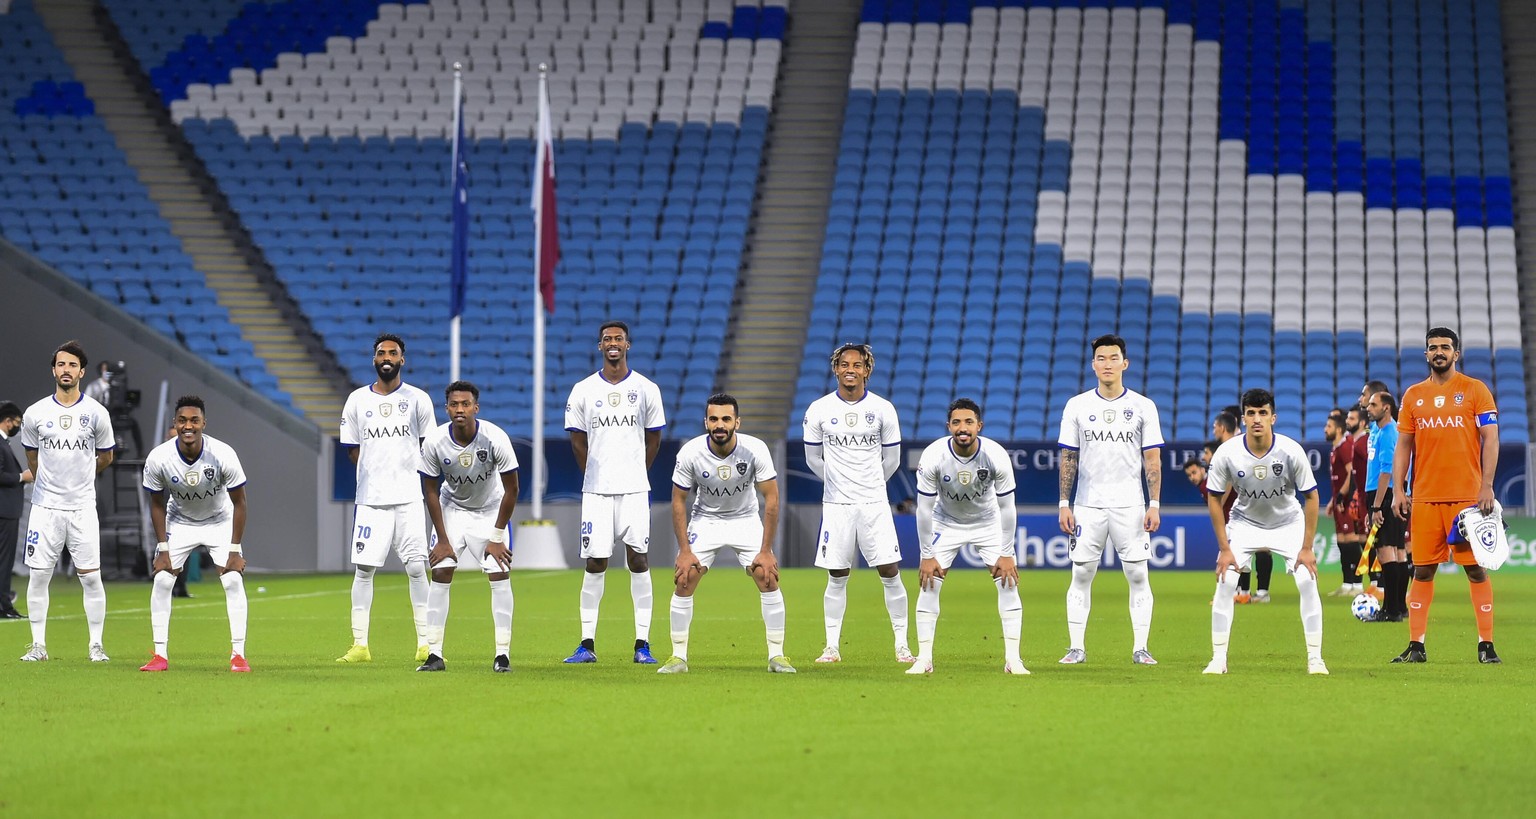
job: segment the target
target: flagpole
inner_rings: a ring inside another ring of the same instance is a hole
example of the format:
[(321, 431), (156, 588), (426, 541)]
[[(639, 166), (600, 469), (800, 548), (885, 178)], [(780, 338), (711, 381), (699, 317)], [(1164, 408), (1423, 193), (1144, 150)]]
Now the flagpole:
[[(458, 196), (456, 181), (459, 165), (459, 137), (461, 133), (462, 97), (462, 65), (456, 61), (453, 65), (454, 76), (453, 105), (454, 109), (453, 126), (453, 152), (450, 179), (451, 196)], [(461, 335), (461, 315), (456, 313), (450, 319), (450, 381), (460, 381)]]
[[(532, 458), (532, 518), (542, 521), (545, 472), (544, 432), (545, 420), (545, 319), (541, 288), (542, 230), (542, 194), (535, 201), (535, 237), (533, 259), (533, 284), (531, 295), (534, 311)], [(547, 64), (541, 63), (539, 67), (539, 110), (536, 128), (535, 179), (543, 180), (545, 156), (544, 128), (548, 125), (547, 92)]]

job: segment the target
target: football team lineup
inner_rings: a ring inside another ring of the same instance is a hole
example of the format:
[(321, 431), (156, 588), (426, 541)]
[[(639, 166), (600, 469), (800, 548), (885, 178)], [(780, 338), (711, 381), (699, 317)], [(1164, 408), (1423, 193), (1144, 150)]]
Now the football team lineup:
[[(766, 443), (740, 431), (741, 408), (732, 396), (717, 392), (706, 401), (703, 434), (682, 445), (672, 472), (672, 532), (678, 546), (668, 613), (671, 654), (663, 663), (652, 654), (649, 478), (667, 420), (656, 384), (628, 367), (629, 327), (611, 320), (598, 329), (602, 368), (572, 387), (564, 421), (583, 480), (580, 538), (579, 643), (564, 664), (597, 663), (596, 633), (609, 565), (621, 546), (636, 629), (631, 660), (667, 675), (687, 673), (695, 593), (721, 552), (729, 552), (758, 588), (768, 672), (798, 673), (784, 650), (787, 612), (774, 545), (781, 509), (778, 474)], [(803, 428), (807, 464), (824, 485), (815, 566), (826, 572), (820, 666), (840, 662), (850, 574), (860, 560), (877, 570), (896, 660), (913, 676), (934, 674), (941, 591), (961, 549), (982, 558), (995, 587), (1004, 674), (1024, 675), (1013, 468), (1008, 452), (983, 434), (983, 407), (966, 397), (948, 404), (947, 435), (925, 448), (917, 465), (918, 592), (915, 606), (916, 654), (908, 627), (909, 602), (886, 484), (900, 467), (900, 426), (894, 405), (866, 388), (876, 360), (868, 344), (842, 344), (829, 357), (837, 389), (809, 405)], [(493, 672), (511, 672), (513, 601), (508, 530), (519, 491), (519, 462), (503, 429), (478, 417), (480, 390), (473, 382), (453, 381), (442, 392), (448, 421), (439, 426), (433, 398), (403, 380), (407, 342), (385, 332), (372, 345), (376, 382), (353, 391), (343, 410), (340, 438), (357, 470), (356, 512), (352, 533), (351, 644), (336, 663), (369, 664), (375, 576), (391, 552), (404, 563), (419, 672), (440, 672), (455, 569), (467, 560), (487, 577), (492, 614)], [(1486, 385), (1455, 370), (1461, 343), (1454, 330), (1437, 326), (1425, 334), (1429, 378), (1397, 396), (1368, 384), (1357, 409), (1371, 418), (1367, 469), (1336, 486), (1328, 508), (1344, 535), (1369, 522), (1363, 565), (1381, 563), (1381, 588), (1357, 594), (1350, 607), (1359, 619), (1409, 623), (1408, 645), (1392, 663), (1425, 663), (1428, 613), (1440, 564), (1455, 562), (1467, 578), (1482, 665), (1502, 662), (1493, 646), (1493, 596), (1489, 573), (1509, 557), (1492, 481), (1498, 453), (1497, 409)], [(1094, 578), (1112, 548), (1127, 581), (1132, 665), (1152, 667), (1151, 535), (1161, 526), (1162, 436), (1157, 405), (1123, 384), (1130, 357), (1124, 339), (1107, 333), (1088, 344), (1097, 386), (1069, 400), (1061, 415), (1059, 527), (1068, 536), (1072, 565), (1065, 610), (1069, 645), (1060, 665), (1083, 665)], [(1278, 556), (1296, 584), (1307, 674), (1327, 676), (1315, 538), (1321, 504), (1312, 465), (1299, 442), (1274, 431), (1276, 396), (1255, 387), (1242, 394), (1233, 433), (1185, 473), (1203, 492), (1219, 550), (1209, 617), (1211, 655), (1204, 674), (1227, 674), (1235, 607), (1250, 569), (1267, 577), (1263, 563)], [(106, 611), (94, 478), (113, 462), (113, 429), (104, 407), (80, 391), (87, 353), (73, 340), (57, 347), (49, 361), (56, 390), (20, 414), (20, 433), (35, 484), (26, 541), (31, 642), (22, 661), (47, 662), (49, 587), (57, 562), (67, 548), (80, 580), (91, 662), (109, 662), (102, 638)], [(175, 401), (172, 437), (148, 453), (142, 479), (156, 541), (149, 612), (154, 651), (141, 672), (168, 671), (172, 588), (190, 556), (206, 548), (225, 592), (232, 672), (251, 672), (245, 653), (248, 612), (242, 542), (247, 519), (246, 476), (235, 450), (208, 434), (205, 402), (189, 394)], [(1348, 421), (1330, 418), (1330, 443)]]

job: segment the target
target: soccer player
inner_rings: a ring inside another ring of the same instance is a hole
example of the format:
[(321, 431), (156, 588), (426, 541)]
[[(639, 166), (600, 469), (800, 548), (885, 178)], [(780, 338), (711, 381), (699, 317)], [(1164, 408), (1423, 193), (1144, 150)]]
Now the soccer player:
[(626, 323), (612, 320), (601, 325), (598, 346), (603, 358), (602, 369), (573, 386), (566, 408), (566, 424), (577, 463), (584, 473), (581, 520), (581, 555), (586, 562), (579, 602), (581, 644), (564, 663), (596, 663), (595, 636), (608, 563), (616, 544), (624, 544), (635, 623), (634, 664), (656, 664), (648, 641), (652, 612), (653, 590), (648, 568), (650, 519), (648, 470), (654, 460), (666, 420), (658, 387), (644, 376), (630, 369), (627, 359), (632, 340)]
[(1366, 525), (1355, 502), (1357, 495), (1354, 488), (1356, 477), (1353, 470), (1354, 438), (1347, 430), (1345, 410), (1336, 409), (1329, 414), (1324, 426), (1324, 437), (1332, 446), (1330, 457), (1331, 498), (1324, 511), (1334, 520), (1343, 578), (1341, 586), (1329, 593), (1330, 597), (1351, 597), (1360, 593), (1362, 589), (1357, 567), (1361, 554), (1361, 535)]
[[(1474, 503), (1483, 514), (1490, 514), (1494, 503), (1493, 483), (1499, 452), (1498, 415), (1493, 396), (1485, 384), (1454, 369), (1461, 356), (1460, 337), (1450, 328), (1434, 327), (1426, 333), (1426, 359), (1430, 368), (1429, 377), (1405, 390), (1400, 410), (1397, 449), (1392, 466), (1393, 511), (1409, 521), (1413, 551), (1413, 583), (1408, 593), (1410, 644), (1393, 662), (1426, 663), (1425, 637), (1437, 566), (1450, 559), (1461, 565), (1467, 577), (1479, 638), (1477, 656), (1480, 663), (1501, 663), (1493, 645), (1494, 608), (1491, 581), (1486, 570), (1477, 564), (1466, 542), (1451, 546), (1448, 541), (1459, 514)], [(1404, 489), (1410, 467), (1415, 475), (1411, 496)]]
[[(1214, 456), (1207, 477), (1210, 493), (1206, 502), (1220, 549), (1216, 569), (1218, 584), (1212, 605), (1212, 633), (1213, 657), (1204, 674), (1226, 674), (1228, 669), (1228, 652), (1234, 611), (1233, 598), (1239, 571), (1246, 567), (1255, 551), (1263, 548), (1284, 556), (1300, 595), (1300, 613), (1308, 658), (1308, 674), (1329, 674), (1322, 657), (1322, 608), (1317, 589), (1316, 560), (1312, 546), (1319, 506), (1316, 482), (1305, 451), (1294, 439), (1274, 432), (1274, 395), (1263, 389), (1249, 389), (1242, 397), (1245, 434), (1224, 443)], [(1223, 525), (1223, 512), (1218, 497), (1230, 488), (1238, 494), (1229, 523)], [(1298, 492), (1305, 496), (1304, 506), (1295, 499)]]
[(427, 513), (434, 530), (430, 555), (431, 573), (427, 615), (428, 657), (417, 671), (444, 671), (443, 642), (454, 572), (461, 559), (473, 559), (485, 573), (490, 585), (495, 647), (492, 672), (505, 673), (511, 670), (509, 656), (514, 602), (509, 577), (511, 554), (507, 544), (507, 526), (515, 507), (519, 489), (518, 462), (507, 434), (495, 424), (477, 419), (479, 390), (475, 384), (463, 380), (450, 383), (445, 390), (445, 403), (449, 421), (429, 433), (422, 447), (421, 482)]
[[(1269, 590), (1273, 569), (1273, 556), (1265, 550), (1254, 555), (1254, 571), (1243, 571), (1240, 575), (1235, 600), (1237, 604), (1268, 604), (1271, 599)], [(1239, 417), (1242, 413), (1241, 407), (1229, 406), (1218, 412), (1214, 418), (1212, 430), (1217, 446), (1239, 434)], [(1229, 494), (1224, 506), (1229, 512), (1234, 500)], [(1256, 573), (1257, 588), (1250, 593), (1250, 589)], [(1216, 452), (1214, 446), (1210, 453)]]
[(900, 465), (901, 428), (893, 404), (866, 389), (875, 361), (870, 345), (846, 343), (834, 349), (830, 362), (838, 389), (812, 403), (804, 416), (803, 435), (808, 466), (823, 482), (823, 516), (818, 538), (816, 566), (828, 570), (828, 583), (824, 596), (826, 647), (815, 663), (840, 663), (840, 638), (846, 606), (846, 588), (857, 550), (878, 571), (883, 587), (884, 600), (894, 635), (896, 661), (906, 664), (915, 661), (908, 644), (907, 595), (899, 574), (900, 553), (885, 485)]
[(140, 671), (159, 672), (168, 670), (168, 635), (172, 606), (172, 590), (188, 559), (199, 547), (207, 548), (217, 567), (225, 593), (232, 646), (229, 670), (242, 673), (251, 671), (245, 655), (248, 603), (243, 581), (244, 560), (241, 545), (247, 516), (246, 477), (235, 449), (205, 433), (206, 409), (203, 399), (191, 394), (177, 400), (173, 422), (175, 437), (156, 446), (145, 459), (142, 484), (150, 496), (150, 516), (157, 541), (150, 609), (154, 654)]
[(352, 557), (356, 569), (351, 591), (353, 644), (337, 663), (372, 662), (368, 643), (374, 576), (392, 547), (404, 564), (417, 639), (416, 662), (428, 659), (426, 623), (428, 593), (426, 519), (418, 470), (423, 438), (436, 427), (434, 407), (427, 393), (402, 381), (406, 345), (399, 336), (383, 332), (373, 343), (373, 360), (377, 381), (354, 391), (345, 403), (339, 436), (356, 468), (357, 486)]
[(1411, 571), (1407, 562), (1404, 523), (1392, 508), (1391, 474), (1397, 446), (1396, 417), (1396, 401), (1389, 392), (1383, 391), (1372, 394), (1365, 409), (1371, 420), (1369, 461), (1365, 481), (1371, 500), (1368, 508), (1375, 531), (1374, 545), (1382, 567), (1384, 598), (1378, 621), (1387, 622), (1402, 622), (1408, 619), (1406, 596)]
[(35, 477), (25, 548), (25, 562), (30, 571), (27, 596), (32, 642), (21, 661), (47, 661), (46, 634), (50, 580), (62, 551), (68, 548), (83, 591), (83, 606), (88, 628), (88, 658), (93, 662), (108, 662), (102, 643), (107, 598), (100, 573), (100, 533), (97, 514), (95, 478), (112, 463), (115, 444), (108, 411), (98, 402), (82, 394), (80, 384), (88, 360), (80, 342), (71, 340), (59, 346), (49, 358), (56, 392), (34, 403), (24, 412), (20, 434), (29, 470)]
[[(1059, 440), (1061, 446), (1059, 528), (1071, 537), (1072, 580), (1067, 593), (1067, 621), (1070, 645), (1060, 664), (1079, 664), (1086, 661), (1085, 632), (1091, 606), (1091, 588), (1106, 545), (1116, 549), (1129, 587), (1129, 603), (1133, 634), (1133, 664), (1156, 665), (1147, 647), (1154, 601), (1149, 582), (1150, 534), (1160, 527), (1161, 448), (1164, 444), (1156, 406), (1150, 399), (1125, 387), (1123, 379), (1129, 364), (1124, 340), (1116, 335), (1103, 335), (1089, 343), (1098, 387), (1069, 399), (1063, 410)], [(1146, 495), (1141, 484), (1145, 476)]]
[(919, 655), (907, 674), (922, 675), (933, 672), (933, 646), (940, 609), (940, 593), (948, 570), (962, 547), (973, 547), (989, 568), (998, 593), (998, 609), (1002, 625), (1004, 648), (1004, 674), (1029, 674), (1020, 657), (1022, 606), (1019, 598), (1015, 543), (1018, 522), (1014, 504), (1015, 481), (1010, 457), (1002, 445), (980, 435), (983, 425), (981, 407), (970, 398), (958, 398), (950, 404), (948, 418), (949, 437), (930, 443), (921, 456), (917, 472), (917, 525), (921, 554), (919, 595), (915, 609)]
[[(1357, 478), (1351, 483), (1354, 494), (1352, 501), (1362, 518), (1362, 523), (1371, 503), (1364, 484), (1364, 477), (1368, 468), (1370, 423), (1365, 410), (1363, 397), (1360, 406), (1350, 408), (1346, 414), (1346, 431), (1352, 436), (1353, 454), (1351, 472)], [(1380, 572), (1372, 570), (1367, 572), (1369, 583), (1365, 591), (1381, 600), (1383, 594), (1379, 584), (1381, 580)], [(1365, 554), (1367, 567), (1374, 565), (1373, 555)], [(1366, 522), (1366, 537), (1361, 539), (1362, 549), (1369, 535), (1369, 526)], [(1382, 382), (1372, 381), (1367, 386), (1377, 385)]]
[[(780, 499), (776, 472), (767, 445), (756, 437), (739, 433), (740, 415), (738, 400), (724, 393), (711, 396), (706, 403), (705, 434), (688, 441), (679, 451), (673, 475), (672, 518), (679, 551), (675, 563), (675, 589), (670, 604), (672, 655), (658, 670), (663, 675), (688, 672), (688, 643), (694, 605), (693, 593), (721, 549), (729, 549), (758, 586), (767, 639), (768, 672), (797, 673), (784, 654), (785, 604), (779, 585), (778, 564), (772, 548), (780, 514)], [(764, 496), (763, 518), (759, 521), (757, 491)], [(694, 496), (691, 519), (688, 511), (690, 491)]]

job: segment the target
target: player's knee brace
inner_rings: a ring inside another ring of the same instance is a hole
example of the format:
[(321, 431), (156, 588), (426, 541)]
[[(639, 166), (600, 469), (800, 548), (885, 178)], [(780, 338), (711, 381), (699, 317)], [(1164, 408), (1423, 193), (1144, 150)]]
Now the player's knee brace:
[(232, 571), (228, 571), (220, 576), (221, 583), (227, 592), (233, 592), (243, 587), (243, 577), (241, 573)]
[(156, 573), (153, 579), (153, 586), (158, 591), (162, 590), (167, 591), (173, 589), (177, 578), (176, 574), (166, 571)]
[(92, 593), (104, 590), (104, 588), (99, 571), (78, 575), (79, 581), (84, 590), (88, 593)]
[(371, 583), (373, 576), (376, 571), (375, 567), (356, 566), (355, 569), (355, 579), (360, 582), (367, 583)]
[(1095, 562), (1079, 563), (1074, 563), (1072, 570), (1072, 582), (1076, 585), (1082, 586), (1090, 584), (1094, 578), (1097, 572), (1099, 563)]
[(411, 560), (405, 562), (405, 570), (407, 575), (412, 578), (424, 578), (427, 574), (427, 562), (424, 560)]
[(1143, 561), (1127, 562), (1122, 564), (1124, 574), (1127, 579), (1128, 583), (1134, 586), (1143, 586), (1147, 584), (1149, 579), (1149, 574), (1147, 563)]

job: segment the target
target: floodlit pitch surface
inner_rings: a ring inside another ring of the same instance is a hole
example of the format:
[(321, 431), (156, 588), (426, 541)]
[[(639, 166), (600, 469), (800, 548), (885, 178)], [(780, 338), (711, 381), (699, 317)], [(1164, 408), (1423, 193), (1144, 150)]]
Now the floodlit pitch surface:
[[(698, 593), (688, 676), (663, 676), (630, 662), (632, 616), (625, 572), (613, 572), (604, 601), (596, 666), (561, 665), (577, 641), (577, 572), (516, 572), (512, 675), (493, 675), (488, 591), (482, 578), (464, 571), (455, 584), (443, 674), (416, 674), (404, 576), (382, 576), (377, 585), (371, 665), (336, 665), (350, 641), (348, 576), (256, 577), (249, 580), (251, 675), (230, 674), (223, 590), (211, 577), (194, 587), (195, 600), (176, 600), (168, 674), (137, 671), (150, 655), (147, 584), (111, 584), (106, 638), (111, 664), (88, 664), (78, 584), (65, 577), (54, 581), (48, 664), (17, 663), (29, 639), (25, 621), (0, 621), (4, 763), (0, 765), (0, 816), (634, 815), (917, 816), (1315, 814), (1522, 815), (1536, 793), (1528, 768), (1536, 668), (1536, 573), (1495, 576), (1503, 666), (1479, 666), (1465, 580), (1456, 574), (1440, 576), (1424, 667), (1387, 664), (1406, 645), (1405, 625), (1356, 623), (1345, 599), (1326, 598), (1325, 654), (1332, 677), (1307, 676), (1293, 584), (1277, 573), (1273, 604), (1238, 606), (1229, 676), (1201, 676), (1209, 654), (1209, 573), (1155, 573), (1154, 667), (1132, 667), (1124, 579), (1111, 569), (1098, 576), (1086, 666), (1058, 666), (1065, 644), (1065, 572), (1026, 573), (1023, 656), (1033, 676), (1004, 676), (994, 592), (984, 573), (956, 571), (945, 588), (933, 677), (909, 678), (895, 659), (876, 574), (858, 570), (850, 585), (842, 664), (821, 666), (823, 573), (811, 570), (785, 572), (789, 654), (800, 674), (768, 675), (757, 593), (744, 574), (716, 569)], [(668, 657), (668, 568), (657, 568), (653, 644), (658, 660)], [(905, 573), (914, 602), (917, 573)]]

